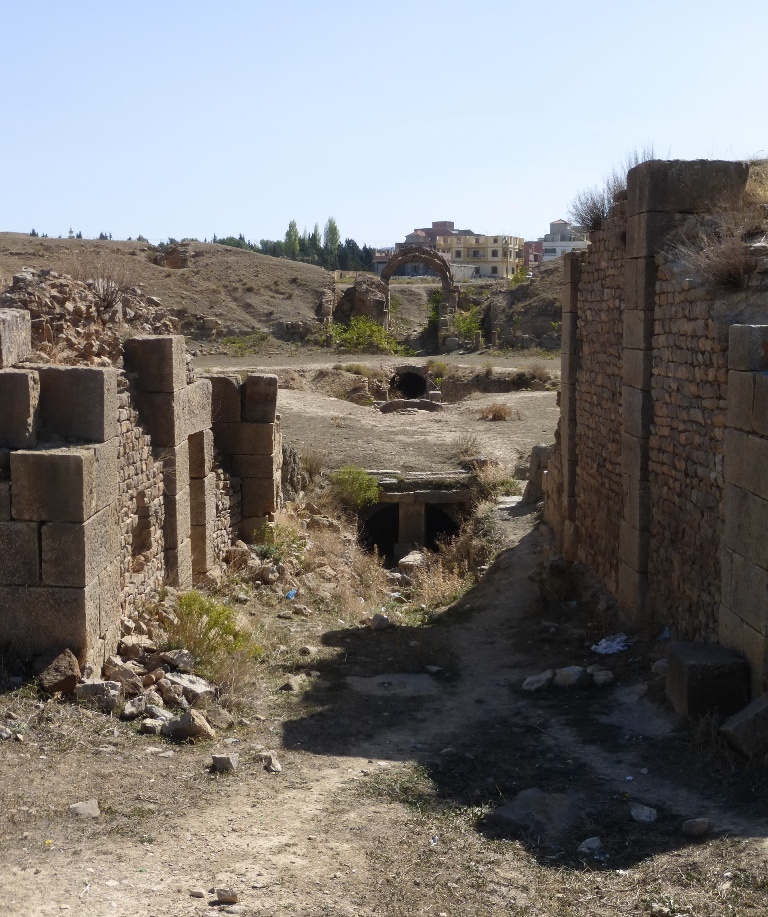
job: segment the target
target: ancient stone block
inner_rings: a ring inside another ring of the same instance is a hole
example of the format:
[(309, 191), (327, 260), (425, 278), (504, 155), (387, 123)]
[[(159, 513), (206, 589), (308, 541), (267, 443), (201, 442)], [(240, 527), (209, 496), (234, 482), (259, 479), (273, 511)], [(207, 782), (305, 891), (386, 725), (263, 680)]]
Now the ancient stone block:
[(650, 350), (653, 333), (653, 311), (628, 310), (623, 313), (623, 347), (638, 350)]
[(648, 568), (648, 553), (650, 536), (648, 531), (635, 528), (632, 524), (626, 521), (622, 521), (620, 529), (620, 559), (623, 564), (640, 573), (645, 573)]
[(191, 478), (205, 478), (210, 472), (213, 466), (214, 449), (213, 434), (210, 429), (206, 429), (190, 436), (188, 440), (189, 456), (189, 474)]
[(623, 520), (637, 530), (646, 531), (650, 529), (651, 510), (650, 484), (639, 480), (629, 475), (623, 475), (624, 504), (623, 511)]
[(45, 366), (37, 367), (40, 383), (39, 415), (42, 434), (50, 433), (72, 442), (102, 443), (115, 437), (119, 434), (118, 420), (117, 370), (91, 367), (71, 366)]
[(276, 424), (244, 423), (239, 424), (227, 423), (217, 423), (213, 425), (214, 440), (218, 449), (225, 454), (234, 455), (270, 455), (280, 447), (279, 430)]
[(274, 423), (275, 418), (278, 386), (278, 380), (276, 375), (268, 374), (257, 375), (248, 373), (243, 388), (243, 396), (242, 417), (243, 421), (261, 423)]
[(240, 536), (243, 541), (256, 544), (264, 542), (267, 526), (274, 520), (270, 514), (265, 516), (247, 517), (242, 518), (240, 525)]
[(34, 656), (68, 647), (82, 661), (91, 655), (89, 651), (98, 642), (100, 605), (98, 581), (85, 588), (64, 588), (12, 586), (0, 586), (0, 643), (10, 644), (22, 658), (30, 659)]
[(726, 484), (724, 490), (724, 527), (723, 542), (725, 546), (743, 555), (759, 566), (768, 569), (768, 539), (764, 536), (768, 522), (768, 502), (754, 494), (730, 484)]
[(643, 212), (627, 218), (627, 232), (626, 253), (627, 259), (635, 259), (653, 257), (664, 249), (668, 234), (685, 219), (681, 214), (673, 212)]
[[(754, 397), (752, 407), (751, 428), (764, 437), (768, 437), (768, 372), (758, 372), (753, 375), (754, 381)], [(729, 417), (730, 415), (731, 400), (729, 394)], [(729, 386), (730, 380), (731, 373), (729, 373)]]
[(728, 426), (748, 432), (752, 431), (755, 381), (755, 373), (729, 371), (728, 376), (728, 409), (727, 420)]
[(764, 757), (768, 749), (768, 694), (756, 699), (750, 704), (728, 718), (719, 729), (732, 745), (748, 757)]
[(722, 645), (674, 641), (668, 647), (666, 693), (677, 713), (684, 716), (698, 716), (715, 712), (728, 715), (742, 708), (749, 700), (749, 673), (746, 661), (739, 653)]
[(742, 618), (746, 623), (764, 636), (768, 636), (768, 571), (736, 552), (731, 553), (731, 610)]
[(11, 517), (11, 502), (10, 481), (0, 481), (0, 521), (10, 521)]
[(171, 393), (140, 392), (137, 396), (142, 417), (150, 433), (154, 447), (167, 447), (179, 445), (186, 438), (211, 426), (211, 385), (210, 380), (204, 379)]
[(48, 586), (85, 587), (109, 566), (118, 556), (120, 548), (120, 531), (116, 503), (112, 503), (82, 523), (65, 523), (53, 522), (44, 524), (42, 528), (42, 569), (43, 583)]
[(185, 439), (175, 446), (153, 450), (155, 458), (163, 463), (163, 481), (166, 494), (175, 495), (189, 486), (190, 478), (190, 465), (189, 440)]
[(768, 640), (731, 609), (721, 605), (718, 614), (718, 636), (721, 644), (734, 650), (743, 655), (748, 662), (750, 674), (751, 696), (754, 698), (768, 691)]
[(166, 550), (165, 554), (166, 574), (167, 584), (179, 588), (188, 588), (192, 583), (192, 549), (191, 538), (187, 538), (175, 548)]
[(685, 213), (709, 212), (715, 205), (726, 210), (739, 207), (746, 183), (749, 169), (748, 163), (716, 160), (672, 161), (653, 160), (639, 164), (628, 171), (627, 178), (627, 213), (637, 214), (647, 211), (677, 211)]
[(37, 421), (37, 413), (40, 394), (40, 383), (38, 375), (34, 370), (16, 369), (11, 368), (0, 370), (0, 446), (13, 449), (29, 448), (35, 445)]
[(211, 418), (213, 423), (239, 423), (242, 418), (241, 414), (242, 406), (242, 385), (239, 375), (212, 375), (202, 377), (210, 380), (212, 387), (212, 405)]
[(653, 315), (655, 300), (655, 291), (657, 276), (657, 268), (654, 257), (641, 257), (637, 258), (627, 258), (624, 265), (624, 273), (623, 296), (625, 310), (634, 311), (644, 311)]
[(579, 362), (577, 353), (562, 353), (561, 358), (561, 383), (563, 386), (568, 385), (572, 385), (576, 383)]
[(153, 336), (146, 335), (130, 338), (123, 342), (124, 363), (126, 370), (137, 375), (136, 390), (148, 392), (174, 392), (185, 387), (187, 383), (185, 342), (183, 335)]
[(276, 482), (271, 478), (262, 479), (251, 478), (242, 480), (242, 518), (265, 516), (275, 512), (277, 508), (277, 501), (278, 495)]
[(575, 252), (568, 252), (563, 254), (563, 281), (564, 285), (578, 285), (581, 278), (581, 262), (579, 253)]
[(193, 525), (191, 529), (191, 542), (192, 570), (193, 578), (204, 574), (213, 569), (215, 565), (215, 557), (213, 544), (208, 526)]
[(577, 316), (574, 311), (569, 313), (563, 313), (561, 325), (561, 349), (563, 354), (574, 354), (578, 352), (577, 329)]
[(20, 361), (30, 356), (32, 352), (31, 339), (31, 314), (25, 309), (0, 309), (0, 369), (12, 367)]
[(179, 545), (190, 537), (191, 515), (191, 505), (190, 488), (189, 486), (175, 496), (167, 493), (164, 498), (165, 513), (163, 530), (166, 550), (177, 549)]
[(216, 478), (214, 474), (210, 474), (203, 478), (193, 478), (190, 482), (190, 517), (192, 526), (212, 527), (216, 514)]
[(649, 393), (624, 384), (622, 391), (623, 432), (642, 438), (649, 436), (653, 409), (652, 401)]
[(623, 353), (623, 380), (626, 385), (649, 393), (651, 385), (652, 362), (653, 362), (652, 352), (647, 350), (637, 350), (626, 348)]
[(276, 475), (276, 459), (279, 453), (274, 453), (271, 455), (267, 454), (257, 455), (231, 455), (230, 460), (230, 466), (233, 474), (240, 478), (266, 478)]
[(117, 498), (118, 482), (117, 459), (117, 441), (113, 440), (104, 444), (45, 450), (21, 450), (11, 453), (11, 477), (12, 515), (14, 519), (63, 522), (83, 522)]
[(746, 372), (764, 371), (768, 369), (768, 325), (730, 325), (728, 335), (728, 367), (732, 370)]
[(624, 562), (620, 562), (618, 573), (617, 600), (622, 620), (632, 627), (642, 626), (648, 619), (651, 611), (648, 593), (648, 578), (647, 573), (638, 571)]
[(639, 480), (648, 480), (648, 440), (626, 433), (622, 433), (622, 454), (621, 465), (622, 473), (627, 474)]
[(0, 584), (5, 585), (34, 586), (40, 583), (40, 566), (38, 524), (34, 522), (11, 521), (13, 522), (0, 522)]

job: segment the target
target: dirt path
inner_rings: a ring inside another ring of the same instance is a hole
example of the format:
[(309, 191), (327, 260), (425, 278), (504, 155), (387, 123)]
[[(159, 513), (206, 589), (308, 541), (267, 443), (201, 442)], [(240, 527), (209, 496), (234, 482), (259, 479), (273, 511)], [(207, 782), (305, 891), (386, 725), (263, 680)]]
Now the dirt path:
[[(764, 847), (727, 838), (728, 832), (759, 839), (766, 836), (765, 806), (741, 808), (712, 782), (689, 779), (685, 746), (667, 730), (652, 740), (598, 724), (600, 715), (625, 709), (628, 732), (635, 714), (625, 689), (636, 682), (630, 674), (604, 697), (583, 691), (541, 698), (519, 692), (522, 677), (574, 652), (572, 643), (536, 639), (542, 627), (530, 574), (544, 547), (533, 514), (516, 505), (499, 509), (507, 545), (485, 578), (434, 626), (445, 633), (456, 677), (436, 676), (437, 694), (424, 698), (356, 696), (327, 668), (304, 697), (265, 698), (265, 720), (240, 723), (237, 732), (240, 767), (233, 775), (215, 777), (207, 771), (211, 747), (167, 746), (96, 714), (102, 740), (78, 741), (75, 720), (68, 753), (53, 755), (42, 733), (23, 744), (4, 742), (0, 747), (4, 818), (0, 843), (5, 868), (0, 879), (0, 912), (10, 915), (62, 914), (156, 917), (211, 913), (211, 896), (192, 898), (188, 889), (232, 884), (240, 894), (239, 913), (377, 917), (381, 915), (604, 914), (648, 912), (648, 898), (696, 902), (696, 915), (766, 913), (768, 897), (759, 879), (767, 859)], [(559, 852), (489, 833), (478, 818), (491, 806), (529, 786), (580, 792), (593, 811), (575, 841), (599, 831), (611, 852), (611, 863), (586, 866), (574, 857), (572, 839)], [(706, 814), (713, 822), (719, 838), (697, 845), (678, 834), (680, 818)], [(660, 808), (659, 822), (652, 827), (634, 825), (626, 816), (627, 775), (634, 775), (631, 797)], [(66, 815), (68, 803), (92, 796), (100, 799), (102, 818), (86, 821)], [(284, 770), (268, 776), (254, 758), (263, 746), (276, 747)], [(349, 644), (343, 659), (357, 651), (354, 630), (328, 636)], [(722, 874), (742, 876), (741, 886)], [(404, 628), (403, 640), (417, 633)]]

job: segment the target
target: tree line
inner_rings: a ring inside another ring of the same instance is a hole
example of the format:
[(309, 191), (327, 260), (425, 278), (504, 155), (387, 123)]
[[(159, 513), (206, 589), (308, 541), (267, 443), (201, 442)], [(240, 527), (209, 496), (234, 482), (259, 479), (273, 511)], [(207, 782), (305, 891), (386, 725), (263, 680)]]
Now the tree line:
[(373, 271), (375, 249), (366, 245), (360, 246), (354, 239), (348, 238), (341, 242), (339, 230), (334, 218), (329, 216), (322, 233), (317, 222), (310, 234), (306, 229), (300, 234), (295, 220), (291, 220), (283, 240), (260, 240), (258, 245), (246, 240), (243, 235), (219, 238), (214, 234), (212, 242), (257, 252), (271, 256), (318, 265), (328, 270), (361, 271)]

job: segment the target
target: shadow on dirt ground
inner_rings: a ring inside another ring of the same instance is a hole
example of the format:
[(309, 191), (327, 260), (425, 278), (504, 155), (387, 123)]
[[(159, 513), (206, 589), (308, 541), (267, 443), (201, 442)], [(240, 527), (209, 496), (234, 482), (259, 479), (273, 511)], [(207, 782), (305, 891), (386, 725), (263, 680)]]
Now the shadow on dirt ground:
[[(337, 649), (337, 655), (316, 664), (317, 677), (292, 718), (283, 721), (284, 746), (323, 755), (344, 755), (413, 763), (397, 769), (376, 769), (368, 778), (368, 791), (429, 813), (463, 810), (479, 833), (490, 839), (519, 839), (541, 865), (578, 870), (624, 870), (653, 856), (700, 843), (680, 832), (684, 819), (709, 818), (711, 834), (763, 837), (768, 831), (764, 776), (720, 745), (712, 722), (679, 723), (665, 702), (663, 676), (651, 675), (651, 666), (664, 652), (653, 637), (640, 636), (627, 652), (600, 658), (590, 647), (607, 633), (595, 610), (561, 603), (544, 605), (529, 575), (546, 550), (542, 534), (536, 527), (500, 555), (481, 582), (454, 605), (419, 626), (401, 626), (380, 633), (364, 627), (326, 632), (323, 643)], [(529, 695), (519, 687), (526, 676), (550, 668), (599, 662), (614, 673), (611, 686), (556, 688)], [(531, 787), (554, 795), (544, 804), (555, 823), (565, 808), (572, 816), (560, 830), (541, 831), (541, 820), (522, 827), (499, 824), (487, 816)], [(656, 810), (651, 823), (635, 822), (630, 811), (637, 803)], [(599, 835), (600, 849), (578, 853), (582, 841)], [(519, 507), (514, 515), (525, 518), (527, 511)]]

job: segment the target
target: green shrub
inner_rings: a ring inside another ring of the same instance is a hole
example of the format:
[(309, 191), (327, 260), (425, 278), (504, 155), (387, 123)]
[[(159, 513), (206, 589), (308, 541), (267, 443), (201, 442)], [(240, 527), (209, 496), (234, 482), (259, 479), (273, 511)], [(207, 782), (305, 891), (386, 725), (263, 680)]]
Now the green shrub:
[(363, 352), (392, 354), (399, 353), (402, 349), (395, 338), (376, 322), (365, 316), (355, 316), (348, 326), (336, 324), (330, 326), (330, 332), (335, 345), (354, 352)]
[(265, 528), (265, 536), (263, 541), (253, 545), (256, 554), (261, 558), (281, 562), (285, 560), (291, 555), (301, 554), (305, 547), (305, 541), (297, 530), (290, 526), (277, 523)]
[(197, 591), (190, 591), (179, 596), (174, 620), (166, 625), (167, 643), (168, 647), (181, 647), (187, 649), (195, 658), (202, 672), (217, 681), (226, 662), (235, 654), (242, 654), (257, 659), (263, 650), (253, 639), (252, 635), (240, 626), (235, 609)]
[(428, 302), (430, 307), (427, 322), (427, 328), (436, 332), (439, 326), (440, 308), (442, 301), (442, 290), (435, 290), (430, 296)]
[(481, 329), (480, 320), (477, 305), (471, 305), (467, 311), (457, 311), (454, 319), (456, 330), (461, 340), (471, 340)]
[(341, 506), (348, 510), (355, 511), (378, 500), (378, 482), (361, 467), (353, 465), (345, 465), (332, 474), (330, 478), (331, 490), (332, 495)]

